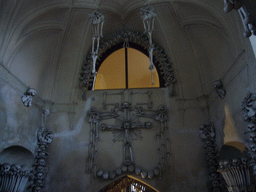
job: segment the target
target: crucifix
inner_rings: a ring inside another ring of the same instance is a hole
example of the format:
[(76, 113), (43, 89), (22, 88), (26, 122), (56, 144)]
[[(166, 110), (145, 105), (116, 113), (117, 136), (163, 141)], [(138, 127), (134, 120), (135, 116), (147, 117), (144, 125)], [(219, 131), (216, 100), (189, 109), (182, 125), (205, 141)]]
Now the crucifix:
[(123, 112), (122, 116), (119, 114), (116, 118), (117, 123), (113, 125), (101, 124), (101, 129), (104, 131), (111, 131), (114, 133), (114, 137), (113, 142), (122, 141), (124, 142), (124, 164), (128, 166), (129, 165), (134, 164), (132, 149), (131, 140), (142, 139), (141, 133), (141, 129), (150, 129), (152, 125), (151, 122), (145, 122), (144, 124), (139, 121), (138, 116), (134, 115), (132, 117), (130, 113), (133, 109), (131, 107), (129, 103), (123, 103), (119, 110)]

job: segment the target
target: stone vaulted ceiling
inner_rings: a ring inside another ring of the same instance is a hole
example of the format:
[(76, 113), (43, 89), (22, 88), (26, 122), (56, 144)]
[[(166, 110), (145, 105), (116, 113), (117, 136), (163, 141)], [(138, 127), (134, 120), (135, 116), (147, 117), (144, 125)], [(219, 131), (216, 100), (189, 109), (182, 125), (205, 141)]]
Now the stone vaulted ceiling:
[[(235, 20), (239, 18), (237, 13), (233, 12), (227, 15), (223, 11), (223, 0), (213, 1), (203, 0), (90, 0), (2, 0), (1, 8), (0, 60), (7, 69), (21, 80), (25, 85), (35, 88), (41, 98), (63, 103), (75, 102), (80, 95), (79, 82), (79, 75), (84, 58), (91, 45), (91, 35), (89, 14), (96, 10), (102, 13), (105, 17), (103, 33), (104, 37), (120, 30), (138, 30), (143, 32), (143, 27), (139, 9), (147, 4), (155, 8), (157, 15), (153, 37), (153, 41), (163, 47), (173, 65), (173, 69), (178, 82), (177, 92), (182, 97), (197, 97), (208, 93), (213, 80), (219, 79), (223, 75), (218, 72), (220, 67), (228, 68), (234, 58), (241, 51), (239, 42), (236, 40), (236, 36), (242, 34), (242, 29), (238, 31), (240, 24)], [(197, 87), (191, 88), (196, 83)], [(234, 28), (238, 32), (233, 32)]]

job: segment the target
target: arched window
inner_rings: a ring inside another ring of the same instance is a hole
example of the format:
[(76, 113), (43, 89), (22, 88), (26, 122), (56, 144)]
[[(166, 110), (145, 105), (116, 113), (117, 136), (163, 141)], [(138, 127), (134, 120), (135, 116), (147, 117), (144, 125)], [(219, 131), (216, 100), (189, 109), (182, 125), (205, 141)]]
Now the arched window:
[(134, 45), (134, 43), (132, 47), (124, 47), (120, 44), (111, 48), (104, 58), (101, 59), (100, 66), (97, 70), (97, 73), (94, 90), (111, 89), (119, 89), (142, 88), (151, 88), (160, 87), (159, 77), (156, 68), (153, 71), (153, 78), (154, 84), (152, 84), (152, 77), (151, 72), (149, 69), (149, 57), (145, 54), (146, 50), (141, 50), (138, 46)]

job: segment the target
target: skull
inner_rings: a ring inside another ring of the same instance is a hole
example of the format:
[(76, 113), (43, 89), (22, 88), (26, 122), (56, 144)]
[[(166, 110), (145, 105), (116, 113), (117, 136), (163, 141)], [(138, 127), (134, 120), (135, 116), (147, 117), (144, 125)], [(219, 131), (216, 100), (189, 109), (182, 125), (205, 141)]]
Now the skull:
[(41, 187), (37, 186), (33, 188), (33, 192), (40, 192), (41, 191)]
[(45, 151), (46, 149), (46, 145), (42, 144), (40, 145), (39, 146), (39, 151)]
[(210, 147), (214, 145), (214, 143), (212, 141), (208, 140), (206, 140), (205, 143), (206, 144), (205, 147)]
[(248, 158), (246, 157), (242, 157), (241, 160), (244, 165), (247, 165), (248, 163)]
[(252, 143), (251, 145), (250, 143), (250, 148), (252, 152), (256, 152), (256, 143)]
[(241, 164), (241, 160), (238, 158), (233, 158), (232, 160), (232, 164), (235, 166), (239, 166)]
[(36, 185), (42, 187), (44, 187), (44, 180), (39, 179), (38, 178), (35, 182)]
[(212, 180), (216, 180), (218, 178), (218, 174), (216, 173), (211, 173), (210, 177)]
[(49, 144), (52, 143), (53, 139), (53, 133), (52, 132), (48, 132), (46, 136), (45, 137), (45, 142)]
[(6, 163), (4, 163), (1, 168), (1, 171), (5, 173), (6, 173), (10, 170), (11, 166), (10, 164)]
[(214, 148), (212, 147), (207, 147), (207, 151), (210, 153), (213, 153), (214, 152)]
[(36, 170), (39, 172), (44, 172), (44, 167), (42, 165), (38, 165), (37, 167), (36, 165)]
[(148, 130), (149, 129), (152, 127), (152, 123), (150, 122), (145, 122), (145, 126)]
[(19, 173), (21, 168), (21, 166), (17, 164), (13, 164), (12, 166), (11, 164), (11, 169), (10, 170), (16, 173)]
[(213, 179), (212, 184), (214, 187), (219, 186), (219, 184), (220, 184), (218, 180), (214, 180)]
[(254, 132), (250, 132), (249, 135), (249, 140), (254, 143), (256, 143), (256, 133)]
[(36, 174), (36, 178), (39, 179), (44, 179), (44, 173), (40, 172), (39, 172), (37, 173)]
[(37, 159), (37, 164), (44, 166), (46, 165), (46, 163), (45, 159), (41, 158)]
[(209, 164), (212, 165), (217, 165), (217, 163), (215, 159), (209, 159)]
[(217, 170), (216, 166), (212, 165), (211, 165), (209, 169), (210, 169), (210, 172), (216, 172)]
[(224, 162), (224, 166), (225, 168), (229, 168), (231, 164), (232, 163), (228, 160), (225, 160)]
[(44, 157), (50, 154), (45, 151), (42, 151), (38, 153), (39, 158), (40, 157)]
[(125, 129), (130, 129), (131, 128), (131, 124), (128, 120), (127, 122), (124, 122), (123, 127)]
[(123, 108), (128, 108), (129, 107), (129, 103), (123, 103)]
[(255, 124), (251, 123), (250, 123), (246, 126), (248, 127), (248, 131), (252, 132), (255, 131), (256, 131)]
[(27, 165), (21, 165), (21, 169), (20, 170), (23, 175), (27, 175), (29, 173), (29, 169)]
[(219, 163), (219, 167), (220, 169), (224, 169), (224, 161), (222, 159)]

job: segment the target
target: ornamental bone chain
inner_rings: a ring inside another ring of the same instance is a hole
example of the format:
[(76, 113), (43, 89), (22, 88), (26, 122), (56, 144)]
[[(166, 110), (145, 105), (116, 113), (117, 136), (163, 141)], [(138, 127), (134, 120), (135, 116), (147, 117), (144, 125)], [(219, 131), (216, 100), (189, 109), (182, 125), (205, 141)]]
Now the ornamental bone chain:
[(104, 16), (98, 12), (97, 11), (92, 14), (89, 14), (89, 15), (91, 19), (92, 30), (93, 34), (92, 41), (92, 60), (93, 64), (92, 73), (94, 77), (93, 89), (94, 91), (94, 85), (96, 77), (96, 68), (95, 70), (96, 65), (96, 61), (98, 57), (99, 45), (100, 41), (100, 37), (103, 37), (102, 31), (104, 22)]
[(255, 177), (256, 175), (256, 93), (253, 93), (249, 92), (245, 98), (242, 103), (242, 109), (244, 113), (244, 121), (247, 121), (248, 123), (248, 130), (244, 132), (247, 136), (248, 134), (248, 139), (246, 139), (246, 141), (249, 151), (250, 156), (251, 154), (250, 166), (254, 167), (253, 168), (253, 173)]
[(158, 14), (154, 13), (154, 9), (148, 6), (145, 8), (141, 8), (141, 11), (143, 23), (145, 31), (147, 34), (149, 41), (149, 49), (148, 47), (150, 63), (149, 68), (151, 71), (152, 80), (152, 84), (154, 84), (153, 74), (153, 70), (155, 67), (153, 61), (153, 56), (154, 44), (152, 42), (152, 33), (154, 29), (154, 24), (155, 18), (157, 15)]

